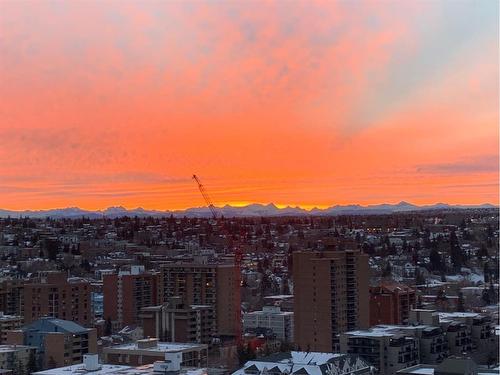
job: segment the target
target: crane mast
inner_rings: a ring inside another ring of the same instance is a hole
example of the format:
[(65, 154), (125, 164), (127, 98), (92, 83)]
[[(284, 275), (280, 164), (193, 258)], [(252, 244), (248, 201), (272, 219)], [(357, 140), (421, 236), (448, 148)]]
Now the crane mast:
[(207, 205), (211, 212), (213, 219), (217, 219), (217, 211), (210, 198), (203, 185), (199, 179), (194, 173), (192, 177), (195, 180), (202, 195)]
[[(243, 257), (243, 253), (238, 243), (233, 249), (234, 253), (234, 267), (235, 309), (235, 325), (234, 329), (237, 348), (242, 346), (241, 307), (241, 266)], [(202, 195), (211, 212), (213, 219), (217, 219), (217, 211), (205, 189), (197, 176), (194, 173), (192, 177), (195, 180)], [(226, 233), (227, 235), (231, 233)]]

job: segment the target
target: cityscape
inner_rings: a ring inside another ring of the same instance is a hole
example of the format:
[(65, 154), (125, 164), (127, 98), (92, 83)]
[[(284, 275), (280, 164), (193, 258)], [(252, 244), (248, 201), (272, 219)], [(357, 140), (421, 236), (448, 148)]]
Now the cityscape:
[(0, 2), (0, 375), (500, 375), (499, 13), (499, 1), (291, 0), (4, 0)]

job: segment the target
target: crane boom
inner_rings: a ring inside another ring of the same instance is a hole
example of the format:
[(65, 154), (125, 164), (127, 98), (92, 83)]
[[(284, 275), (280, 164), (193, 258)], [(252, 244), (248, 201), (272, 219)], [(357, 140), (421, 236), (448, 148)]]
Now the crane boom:
[(217, 211), (210, 198), (203, 185), (199, 179), (194, 173), (192, 177), (195, 180), (202, 195), (207, 205), (210, 210), (213, 217), (215, 220), (217, 217)]

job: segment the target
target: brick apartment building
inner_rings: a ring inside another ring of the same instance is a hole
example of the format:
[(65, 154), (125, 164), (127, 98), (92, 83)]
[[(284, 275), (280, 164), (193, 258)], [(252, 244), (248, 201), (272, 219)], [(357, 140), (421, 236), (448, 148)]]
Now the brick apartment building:
[(208, 264), (186, 263), (174, 263), (161, 266), (159, 285), (159, 292), (163, 301), (167, 301), (172, 297), (181, 297), (182, 301), (185, 305), (209, 305), (215, 308), (216, 330), (219, 335), (226, 335), (230, 336), (235, 334), (235, 325), (236, 307), (240, 309), (238, 299), (234, 265), (230, 264)]
[(165, 342), (194, 342), (208, 344), (210, 343), (215, 332), (215, 318), (214, 307), (211, 305), (191, 305), (187, 306), (182, 303), (180, 297), (173, 297), (169, 302), (162, 305), (146, 307), (142, 308), (140, 315), (141, 321), (145, 337), (154, 337)]
[(157, 289), (158, 275), (145, 271), (143, 266), (131, 266), (129, 271), (121, 271), (118, 273), (103, 275), (103, 286), (104, 306), (103, 319), (111, 319), (114, 330), (123, 328), (125, 326), (139, 323), (139, 313), (143, 307), (153, 306), (158, 304), (158, 293)]
[(6, 343), (12, 345), (25, 345), (36, 348), (39, 360), (44, 368), (51, 367), (58, 367), (81, 363), (83, 359), (83, 355), (89, 353), (97, 353), (97, 335), (95, 329), (86, 328), (74, 322), (50, 317), (45, 317), (29, 324), (20, 329), (7, 332)]
[(368, 256), (356, 250), (349, 251), (302, 251), (293, 253), (294, 295), (294, 339), (299, 346), (300, 350), (328, 352), (336, 351), (337, 335), (346, 331), (369, 327), (369, 312), (368, 281), (369, 277)]
[(370, 326), (381, 324), (403, 324), (408, 322), (410, 311), (415, 308), (416, 300), (415, 290), (403, 284), (393, 283), (382, 283), (382, 285), (370, 287)]
[(46, 272), (40, 272), (36, 278), (24, 284), (24, 323), (30, 323), (42, 317), (52, 317), (75, 322), (84, 326), (90, 326), (92, 321), (91, 306), (91, 288), (90, 283), (83, 279), (79, 278), (68, 278), (66, 272), (48, 271)]

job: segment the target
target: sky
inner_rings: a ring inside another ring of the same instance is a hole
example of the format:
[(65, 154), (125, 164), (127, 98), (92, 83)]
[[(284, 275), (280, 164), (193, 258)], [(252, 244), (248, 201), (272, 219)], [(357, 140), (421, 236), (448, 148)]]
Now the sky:
[(395, 203), (403, 200), (420, 205), (441, 202), (459, 204), (499, 203), (499, 4), (497, 0), (361, 1), (113, 1), (4, 0), (0, 2), (0, 208), (20, 210), (76, 206), (90, 210), (122, 205), (127, 208), (176, 209), (205, 205), (192, 176), (197, 173), (215, 204), (274, 203), (279, 206), (324, 207), (339, 204)]

